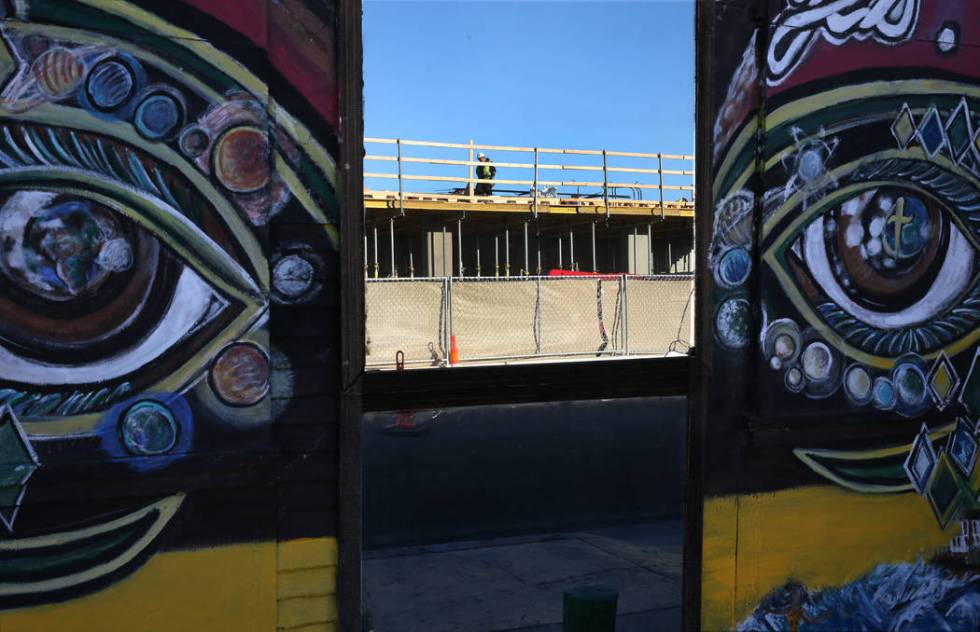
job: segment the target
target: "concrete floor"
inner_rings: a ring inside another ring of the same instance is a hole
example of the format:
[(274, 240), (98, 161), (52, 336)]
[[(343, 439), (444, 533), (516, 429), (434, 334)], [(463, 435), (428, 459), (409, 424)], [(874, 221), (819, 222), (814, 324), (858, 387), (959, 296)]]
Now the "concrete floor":
[(561, 632), (562, 592), (577, 586), (595, 584), (609, 587), (619, 591), (617, 632), (644, 632), (680, 629), (682, 539), (684, 526), (679, 519), (566, 533), (463, 542), (365, 552), (364, 575), (368, 628), (373, 632)]
[(390, 432), (398, 416), (389, 412), (364, 415), (364, 546), (369, 550), (537, 533), (573, 532), (598, 524), (618, 524), (676, 518), (682, 515), (687, 404), (684, 396), (469, 407), (417, 412), (415, 416), (423, 431), (409, 434)]

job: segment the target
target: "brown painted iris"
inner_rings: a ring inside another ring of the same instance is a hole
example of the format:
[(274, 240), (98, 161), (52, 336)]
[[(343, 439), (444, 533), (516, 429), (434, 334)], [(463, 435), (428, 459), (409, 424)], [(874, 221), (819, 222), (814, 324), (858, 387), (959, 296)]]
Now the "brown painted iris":
[(850, 199), (830, 213), (824, 224), (826, 247), (835, 279), (855, 302), (871, 309), (900, 308), (913, 304), (927, 292), (938, 272), (949, 244), (950, 222), (948, 213), (942, 211), (936, 202), (915, 192), (893, 187), (884, 187), (870, 190)]

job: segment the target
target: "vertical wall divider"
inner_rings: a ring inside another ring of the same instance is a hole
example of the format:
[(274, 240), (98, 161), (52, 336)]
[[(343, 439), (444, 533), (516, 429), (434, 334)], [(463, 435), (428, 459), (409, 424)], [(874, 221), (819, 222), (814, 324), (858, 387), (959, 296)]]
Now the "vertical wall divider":
[(338, 556), (336, 595), (340, 632), (360, 632), (362, 628), (363, 591), (362, 586), (363, 501), (362, 456), (362, 385), (365, 363), (365, 304), (366, 276), (354, 272), (363, 260), (367, 265), (364, 201), (363, 157), (364, 153), (363, 94), (362, 0), (341, 0), (337, 5), (337, 45), (339, 77), (340, 160), (338, 166), (341, 178), (340, 196), (340, 305), (341, 331), (338, 337), (341, 353), (340, 364), (337, 480), (335, 488), (322, 490), (325, 498), (337, 494), (337, 522)]
[(695, 199), (702, 201), (702, 213), (695, 213), (695, 305), (693, 317), (694, 343), (689, 366), (689, 400), (686, 440), (686, 460), (681, 619), (681, 629), (685, 631), (701, 630), (704, 493), (704, 468), (708, 377), (711, 372), (711, 355), (707, 352), (712, 340), (713, 314), (709, 307), (713, 302), (711, 276), (707, 264), (712, 227), (713, 130), (712, 109), (714, 101), (714, 59), (716, 4), (714, 0), (697, 0), (695, 8)]

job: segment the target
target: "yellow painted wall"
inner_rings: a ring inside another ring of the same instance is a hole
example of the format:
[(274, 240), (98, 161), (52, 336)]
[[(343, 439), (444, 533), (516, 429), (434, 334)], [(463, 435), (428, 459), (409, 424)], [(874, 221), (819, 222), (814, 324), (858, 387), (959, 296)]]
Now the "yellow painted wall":
[(337, 542), (335, 538), (312, 538), (279, 543), (271, 542), (231, 545), (192, 551), (158, 553), (131, 575), (106, 588), (82, 597), (55, 604), (11, 610), (0, 613), (0, 632), (185, 632), (203, 630), (238, 632), (268, 632), (274, 630), (305, 632), (333, 632), (337, 625), (336, 586)]
[(702, 588), (702, 625), (705, 630), (732, 629), (754, 609), (765, 594), (792, 578), (815, 590), (846, 583), (859, 578), (880, 564), (915, 560), (919, 556), (928, 557), (948, 543), (958, 531), (958, 524), (943, 532), (938, 526), (926, 501), (914, 493), (879, 495), (860, 494), (829, 486), (815, 486), (762, 494), (708, 498), (704, 505)]

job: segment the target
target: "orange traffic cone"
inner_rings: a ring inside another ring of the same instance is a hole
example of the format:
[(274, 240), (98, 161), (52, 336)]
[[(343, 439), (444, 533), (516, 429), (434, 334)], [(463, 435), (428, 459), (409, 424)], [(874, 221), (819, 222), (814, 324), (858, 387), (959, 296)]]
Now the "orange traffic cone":
[(456, 335), (451, 335), (451, 346), (449, 360), (451, 365), (456, 365), (459, 361), (459, 352), (457, 344)]

